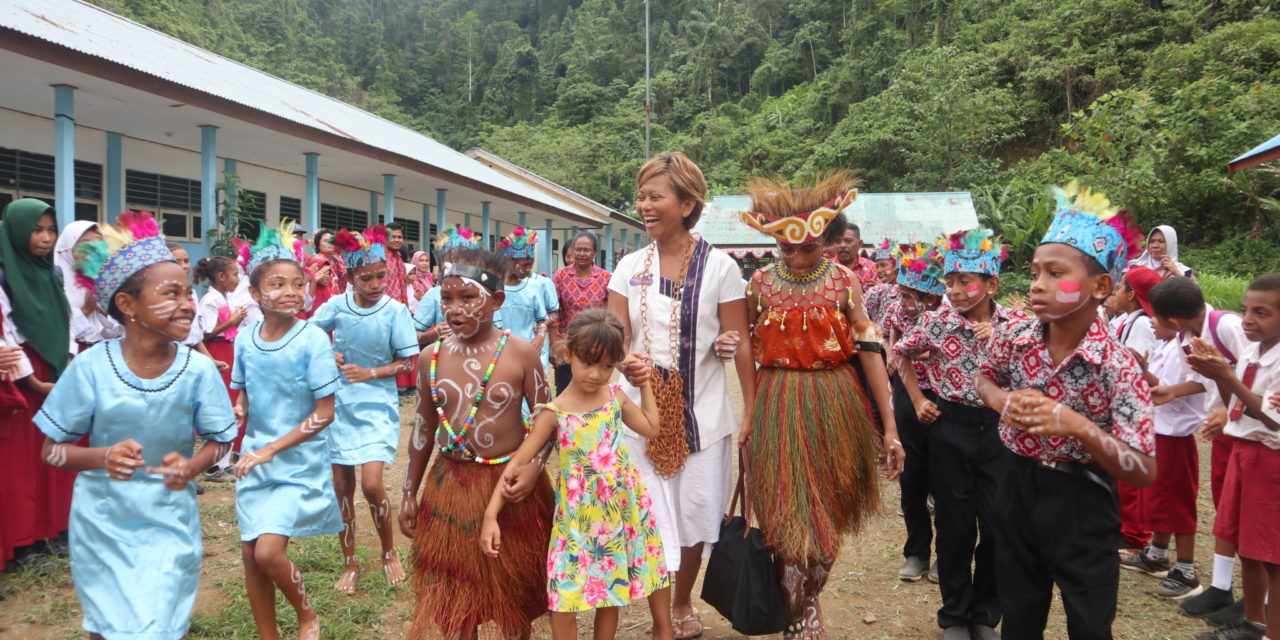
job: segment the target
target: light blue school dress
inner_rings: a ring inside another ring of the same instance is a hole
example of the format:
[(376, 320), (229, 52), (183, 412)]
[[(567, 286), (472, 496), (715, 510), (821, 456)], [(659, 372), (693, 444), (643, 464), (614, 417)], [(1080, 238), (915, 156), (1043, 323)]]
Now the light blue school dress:
[[(270, 444), (292, 431), (315, 410), (315, 400), (335, 394), (341, 388), (343, 378), (336, 364), (333, 347), (324, 331), (306, 321), (299, 321), (278, 341), (266, 341), (260, 337), (261, 323), (237, 334), (231, 387), (248, 393), (249, 417), (242, 451), (254, 451)], [(271, 462), (254, 467), (247, 476), (236, 483), (236, 505), (242, 541), (252, 541), (265, 534), (299, 537), (337, 533), (343, 527), (332, 483), (328, 428), (299, 444), (278, 453)]]
[[(386, 295), (369, 309), (357, 307), (352, 291), (326, 301), (311, 318), (311, 324), (323, 330), (333, 332), (333, 351), (343, 354), (346, 363), (368, 368), (384, 366), (397, 359), (411, 357), (419, 352), (417, 337), (410, 314), (406, 306)], [(393, 465), (399, 438), (399, 403), (395, 378), (391, 377), (354, 384), (343, 383), (336, 395), (335, 422), (327, 428), (332, 463), (346, 465), (380, 462)]]
[[(538, 273), (532, 273), (529, 280), (538, 285), (542, 293), (544, 306), (547, 314), (558, 313), (559, 309), (559, 298), (553, 281), (549, 278)], [(549, 366), (549, 360), (550, 338), (543, 340), (541, 358), (544, 369)]]
[[(176, 640), (186, 635), (196, 595), (202, 560), (201, 530), (193, 483), (182, 490), (165, 489), (162, 477), (139, 469), (129, 481), (111, 480), (103, 469), (80, 472), (75, 481), (69, 526), (71, 571), (84, 616), (83, 629), (109, 639)], [(193, 454), (195, 436), (227, 443), (237, 434), (233, 411), (213, 361), (181, 345), (170, 368), (155, 379), (144, 380), (131, 373), (121, 353), (120, 340), (111, 338), (76, 356), (33, 420), (40, 430), (56, 442), (73, 443), (88, 435), (90, 447), (109, 446), (131, 438), (140, 444), (146, 465), (159, 467), (164, 456), (175, 451), (188, 458)]]
[(441, 308), (440, 286), (436, 286), (429, 290), (412, 313), (412, 318), (416, 331), (426, 331), (444, 320)]
[(503, 288), (507, 294), (500, 310), (501, 316), (495, 315), (494, 324), (498, 329), (510, 329), (512, 334), (531, 342), (534, 336), (534, 327), (537, 322), (545, 320), (547, 316), (542, 289), (528, 278), (516, 285), (508, 285)]

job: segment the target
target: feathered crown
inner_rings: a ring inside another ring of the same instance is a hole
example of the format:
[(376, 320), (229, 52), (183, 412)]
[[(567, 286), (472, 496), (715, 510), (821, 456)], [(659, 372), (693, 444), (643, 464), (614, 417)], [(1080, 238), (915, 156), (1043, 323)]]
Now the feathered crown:
[(334, 236), (334, 245), (341, 254), (349, 269), (354, 269), (386, 261), (385, 244), (387, 237), (386, 228), (381, 225), (375, 225), (362, 232), (352, 232), (345, 228), (340, 229)]
[(933, 247), (923, 244), (902, 244), (891, 250), (891, 257), (898, 263), (898, 284), (928, 294), (944, 295), (946, 286), (943, 280), (942, 257), (937, 247)]
[(991, 229), (980, 228), (964, 231), (958, 231), (939, 240), (938, 247), (943, 256), (943, 274), (960, 273), (976, 273), (991, 276), (999, 276), (1002, 263), (1007, 257), (1008, 251)]
[(781, 217), (759, 212), (745, 211), (740, 214), (742, 221), (753, 228), (782, 242), (790, 244), (801, 244), (820, 239), (830, 222), (857, 198), (857, 189), (850, 189), (843, 192), (822, 206), (811, 211), (790, 216)]
[(1095, 260), (1115, 279), (1120, 277), (1130, 257), (1138, 251), (1142, 232), (1124, 210), (1112, 204), (1103, 192), (1095, 191), (1073, 180), (1065, 187), (1053, 187), (1057, 203), (1055, 217), (1041, 243), (1062, 243), (1076, 248)]
[(115, 293), (128, 278), (142, 269), (156, 263), (174, 260), (151, 212), (132, 210), (120, 215), (114, 225), (99, 225), (103, 238), (81, 243), (74, 249), (76, 278), (77, 285), (93, 293), (100, 307), (105, 310), (110, 308), (111, 301)]
[(497, 249), (511, 259), (524, 259), (533, 258), (535, 254), (535, 246), (537, 242), (537, 233), (518, 226), (506, 237), (499, 242)]
[(434, 248), (442, 255), (454, 249), (480, 249), (480, 238), (478, 233), (473, 230), (456, 225), (455, 228), (445, 230), (437, 234)]
[(885, 260), (894, 259), (892, 244), (890, 239), (886, 238), (882, 242), (873, 252), (873, 261)]
[(304, 242), (292, 237), (297, 223), (291, 219), (285, 218), (278, 228), (269, 227), (265, 221), (261, 222), (257, 242), (251, 246), (246, 242), (236, 243), (237, 260), (244, 269), (246, 274), (252, 274), (255, 269), (264, 262), (279, 259), (293, 260), (301, 264), (306, 261), (303, 252)]

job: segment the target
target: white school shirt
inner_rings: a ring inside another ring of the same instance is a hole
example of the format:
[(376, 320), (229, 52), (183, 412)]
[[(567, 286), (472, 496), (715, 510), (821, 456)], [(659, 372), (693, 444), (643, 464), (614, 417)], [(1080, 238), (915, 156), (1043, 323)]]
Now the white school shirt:
[[(1155, 432), (1159, 435), (1177, 437), (1185, 437), (1193, 434), (1198, 430), (1206, 416), (1206, 404), (1203, 393), (1178, 398), (1167, 404), (1154, 407)], [(1159, 341), (1155, 351), (1150, 355), (1148, 365), (1149, 371), (1158, 378), (1160, 385), (1174, 385), (1186, 381), (1191, 371), (1187, 364), (1179, 342), (1175, 340)]]
[(1121, 321), (1114, 330), (1119, 331), (1123, 328), (1122, 333), (1119, 337), (1123, 345), (1149, 358), (1160, 345), (1154, 334), (1154, 330), (1150, 319), (1143, 311), (1139, 310), (1121, 316)]
[[(714, 341), (723, 330), (718, 315), (719, 304), (745, 298), (745, 283), (736, 262), (724, 252), (707, 245), (708, 251), (699, 289), (697, 327), (693, 350), (695, 371), (693, 413), (697, 423), (698, 451), (737, 431), (738, 422), (730, 400), (724, 363), (714, 353)], [(640, 312), (641, 293), (647, 290), (649, 334), (654, 365), (671, 369), (674, 359), (670, 347), (670, 327), (673, 299), (659, 293), (661, 266), (655, 243), (641, 250), (631, 253), (619, 260), (607, 288), (627, 298), (632, 340), (629, 351), (644, 352), (644, 343)], [(652, 284), (644, 288), (640, 275), (645, 273), (645, 255), (651, 255)], [(636, 403), (640, 402), (640, 391), (629, 384), (624, 378), (619, 386)], [(642, 437), (623, 426), (624, 434), (634, 438)], [(750, 336), (742, 336), (745, 342)]]
[[(1243, 319), (1236, 313), (1222, 313), (1216, 327), (1217, 342), (1211, 334), (1210, 319), (1214, 311), (1213, 307), (1205, 303), (1204, 323), (1201, 329), (1200, 338), (1217, 349), (1218, 340), (1238, 359), (1243, 358), (1243, 354), (1252, 343), (1245, 337), (1243, 330)], [(1201, 382), (1206, 390), (1206, 411), (1212, 413), (1213, 407), (1212, 403), (1216, 398), (1219, 408), (1222, 403), (1216, 382), (1192, 371), (1188, 371), (1188, 380)], [(1184, 331), (1179, 338), (1180, 345), (1185, 348), (1184, 352), (1189, 349), (1194, 336)]]
[[(0, 336), (0, 345), (20, 347), (24, 341), (12, 320), (11, 313), (12, 306), (3, 287), (0, 285), (0, 313), (2, 313), (3, 331), (3, 336)], [(33, 370), (30, 361), (25, 352), (19, 352), (20, 359), (19, 364), (18, 379), (24, 378), (33, 374)]]
[[(1273, 347), (1266, 354), (1260, 353), (1260, 343), (1250, 342), (1244, 352), (1238, 355), (1239, 359), (1235, 367), (1236, 377), (1243, 381), (1246, 369), (1250, 363), (1257, 363), (1258, 367), (1251, 388), (1254, 393), (1263, 397), (1264, 407), (1270, 396), (1280, 390), (1280, 347)], [(1274, 450), (1280, 448), (1280, 432), (1269, 429), (1261, 421), (1242, 413), (1238, 419), (1229, 421), (1224, 430), (1224, 434), (1243, 439), (1259, 442)], [(1209, 404), (1209, 411), (1224, 407), (1222, 400), (1215, 392)], [(1236, 404), (1237, 398), (1233, 395), (1227, 412)], [(1275, 419), (1274, 412), (1270, 416)]]

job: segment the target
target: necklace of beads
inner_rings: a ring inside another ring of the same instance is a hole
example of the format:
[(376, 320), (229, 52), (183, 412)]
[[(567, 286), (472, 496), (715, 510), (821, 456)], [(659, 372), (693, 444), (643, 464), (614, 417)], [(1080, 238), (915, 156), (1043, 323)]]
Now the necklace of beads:
[(831, 262), (829, 258), (823, 257), (821, 261), (817, 267), (808, 273), (802, 276), (797, 276), (790, 271), (782, 261), (775, 263), (775, 273), (780, 280), (794, 287), (798, 286), (802, 287), (812, 283), (825, 275), (830, 266)]
[[(506, 463), (510, 460), (512, 453), (498, 458), (483, 458), (476, 455), (466, 444), (464, 440), (469, 433), (474, 422), (488, 383), (512, 332), (506, 329), (502, 334), (495, 352), (482, 379), (480, 387), (473, 400), (467, 419), (459, 432), (455, 433), (443, 407), (443, 401), (438, 392), (436, 383), (437, 377), (437, 367), (440, 351), (439, 345), (433, 352), (429, 370), (429, 385), (439, 421), (448, 434), (448, 443), (441, 446), (441, 451), (447, 453), (458, 449), (466, 459), (482, 464), (493, 465)], [(521, 419), (527, 436), (530, 430), (529, 421)]]

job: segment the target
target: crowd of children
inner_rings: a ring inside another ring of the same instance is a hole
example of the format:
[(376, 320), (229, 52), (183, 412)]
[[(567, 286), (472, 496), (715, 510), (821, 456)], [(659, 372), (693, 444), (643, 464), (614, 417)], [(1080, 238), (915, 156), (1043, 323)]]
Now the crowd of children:
[[(837, 172), (804, 184), (754, 177), (742, 222), (776, 241), (779, 259), (744, 281), (729, 257), (689, 232), (702, 210), (706, 179), (688, 157), (668, 152), (646, 163), (637, 179), (637, 208), (654, 243), (600, 276), (589, 262), (595, 239), (582, 237), (586, 262), (555, 277), (598, 287), (596, 303), (566, 302), (551, 279), (532, 273), (538, 233), (518, 227), (489, 252), (467, 228), (442, 232), (433, 255), (399, 261), (400, 228), (318, 233), (313, 256), (288, 222), (239, 247), (237, 258), (202, 258), (192, 274), (208, 291), (196, 302), (186, 251), (165, 242), (151, 213), (130, 211), (110, 225), (75, 223), (59, 234), (51, 207), (31, 198), (9, 204), (0, 223), (0, 514), (0, 563), (15, 549), (62, 536), (90, 638), (182, 638), (189, 627), (203, 557), (194, 478), (234, 479), (245, 586), (260, 638), (277, 639), (276, 590), (293, 606), (300, 640), (317, 640), (324, 624), (288, 551), (291, 538), (338, 534), (344, 568), (334, 589), (354, 593), (358, 578), (354, 499), (357, 477), (378, 538), (386, 583), (412, 582), (415, 595), (408, 637), (469, 638), (490, 622), (507, 638), (526, 638), (545, 612), (556, 640), (577, 638), (577, 613), (594, 611), (594, 638), (615, 637), (620, 606), (646, 600), (654, 638), (689, 640), (704, 633), (691, 593), (706, 544), (715, 544), (737, 448), (748, 509), (773, 555), (786, 621), (784, 638), (827, 638), (820, 597), (842, 546), (879, 506), (880, 476), (899, 481), (906, 536), (898, 579), (938, 583), (942, 602), (935, 619), (944, 640), (1043, 639), (1055, 586), (1073, 639), (1111, 639), (1122, 567), (1157, 577), (1151, 592), (1220, 627), (1194, 636), (1200, 640), (1258, 640), (1280, 615), (1280, 568), (1274, 525), (1280, 518), (1280, 273), (1251, 282), (1240, 314), (1208, 306), (1190, 268), (1178, 262), (1175, 230), (1157, 226), (1137, 256), (1141, 232), (1105, 195), (1074, 183), (1055, 190), (1057, 211), (1031, 262), (1029, 296), (1008, 307), (998, 304), (1005, 247), (990, 229), (960, 230), (931, 244), (882, 242), (863, 258), (859, 231), (839, 213), (857, 197), (853, 176)], [(1200, 436), (1211, 445), (1214, 557), (1207, 588), (1195, 566)], [(384, 485), (384, 468), (402, 459), (399, 386), (419, 388), (398, 517)], [(739, 417), (729, 405), (724, 367), (737, 366), (745, 404)], [(413, 545), (407, 572), (395, 548), (394, 522)], [(1231, 589), (1238, 556), (1244, 598)]]

